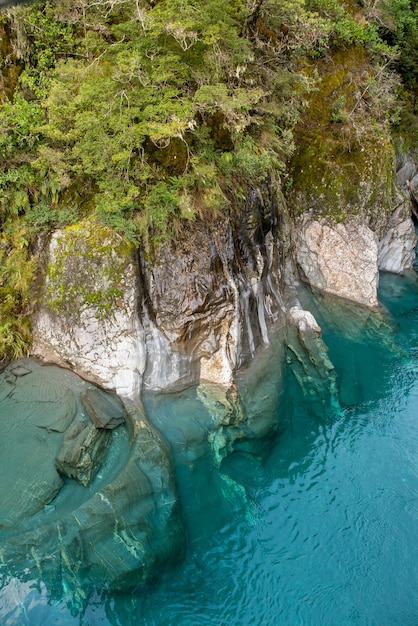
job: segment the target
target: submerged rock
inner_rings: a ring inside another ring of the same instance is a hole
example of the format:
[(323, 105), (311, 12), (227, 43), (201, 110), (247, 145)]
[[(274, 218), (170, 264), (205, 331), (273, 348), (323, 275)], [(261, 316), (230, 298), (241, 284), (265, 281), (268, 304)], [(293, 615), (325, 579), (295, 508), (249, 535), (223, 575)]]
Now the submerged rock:
[(20, 377), (28, 375), (32, 371), (28, 368), (23, 366), (16, 366), (10, 368), (10, 372), (16, 377)]
[(65, 432), (75, 417), (77, 412), (77, 403), (75, 395), (71, 389), (67, 389), (59, 403), (55, 406), (53, 411), (43, 411), (36, 420), (36, 424), (39, 428), (43, 428), (50, 432)]
[(55, 458), (57, 470), (63, 475), (76, 480), (84, 486), (88, 486), (99, 469), (104, 457), (105, 452), (110, 442), (110, 432), (95, 427), (91, 422), (77, 421), (70, 426), (66, 432), (60, 450)]
[(124, 410), (122, 404), (116, 395), (112, 395), (104, 392), (96, 388), (90, 388), (81, 394), (81, 401), (88, 415), (96, 428), (104, 429), (113, 429), (124, 423), (125, 419)]
[(340, 408), (337, 376), (334, 366), (329, 357), (327, 347), (322, 338), (320, 328), (313, 315), (308, 311), (304, 311), (299, 307), (295, 306), (290, 309), (288, 316), (288, 324), (286, 328), (287, 362), (299, 386), (302, 398), (305, 402), (310, 413), (321, 419), (333, 416)]
[[(22, 360), (21, 364), (13, 362), (0, 376), (0, 389), (10, 390), (7, 395), (1, 396), (0, 411), (0, 426), (1, 430), (0, 445), (0, 531), (17, 529), (54, 499), (61, 489), (63, 482), (55, 467), (54, 458), (60, 446), (62, 435), (54, 425), (73, 418), (73, 407), (65, 385), (57, 389), (52, 381), (45, 388), (40, 383), (40, 368), (29, 364), (29, 360)], [(21, 376), (14, 376), (14, 382), (7, 382), (10, 377), (10, 371), (26, 372)], [(43, 425), (47, 425), (51, 430), (39, 429)]]
[(294, 306), (289, 309), (288, 314), (288, 318), (291, 324), (297, 328), (300, 333), (306, 333), (309, 329), (315, 333), (321, 333), (321, 329), (312, 313), (309, 311), (304, 310), (297, 306)]
[[(0, 466), (2, 478), (0, 482), (0, 560), (4, 577), (13, 576), (26, 581), (41, 579), (53, 597), (65, 593), (82, 602), (93, 588), (126, 588), (149, 580), (156, 575), (163, 565), (181, 556), (184, 548), (184, 533), (169, 451), (159, 433), (149, 425), (140, 405), (134, 403), (127, 405), (125, 411), (129, 436), (124, 425), (112, 432), (82, 422), (82, 408), (79, 396), (89, 385), (70, 372), (56, 367), (42, 367), (31, 360), (22, 362), (30, 364), (31, 374), (17, 379), (11, 394), (0, 404), (0, 421), (3, 428), (0, 440)], [(82, 482), (90, 470), (89, 462), (84, 466), (84, 457), (94, 457), (92, 450), (110, 437), (119, 441), (124, 432), (126, 451), (121, 459), (114, 456), (112, 442), (99, 474), (87, 488), (81, 487), (74, 481), (63, 481), (55, 469), (55, 456), (73, 459), (73, 467), (67, 470)], [(69, 388), (77, 396), (75, 421), (66, 434), (38, 428), (39, 417), (59, 407)], [(0, 388), (4, 383), (7, 370), (0, 377)], [(99, 434), (101, 443), (97, 443), (92, 433)], [(63, 440), (70, 446), (61, 449)], [(21, 448), (22, 456), (16, 455)]]

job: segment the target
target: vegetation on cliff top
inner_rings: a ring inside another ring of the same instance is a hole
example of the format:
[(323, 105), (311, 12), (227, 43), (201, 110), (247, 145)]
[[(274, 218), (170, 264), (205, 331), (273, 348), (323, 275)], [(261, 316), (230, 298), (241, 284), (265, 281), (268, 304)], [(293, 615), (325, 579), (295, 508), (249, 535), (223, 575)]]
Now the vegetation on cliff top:
[(387, 125), (395, 83), (389, 69), (397, 67), (412, 98), (416, 98), (418, 23), (416, 0), (200, 0), (44, 0), (0, 13), (0, 358), (26, 344), (29, 331), (24, 316), (30, 308), (29, 287), (34, 266), (33, 255), (36, 234), (75, 222), (90, 214), (101, 224), (115, 228), (133, 242), (154, 242), (175, 234), (179, 220), (211, 215), (214, 211), (230, 212), (239, 208), (250, 185), (258, 184), (272, 171), (292, 185), (287, 165), (295, 147), (295, 128), (302, 112), (323, 80), (321, 67), (339, 51), (360, 50), (367, 60), (367, 73), (354, 76), (363, 103), (351, 103), (343, 91), (332, 102), (329, 122), (340, 123), (352, 110), (350, 124), (373, 122), (376, 132)]

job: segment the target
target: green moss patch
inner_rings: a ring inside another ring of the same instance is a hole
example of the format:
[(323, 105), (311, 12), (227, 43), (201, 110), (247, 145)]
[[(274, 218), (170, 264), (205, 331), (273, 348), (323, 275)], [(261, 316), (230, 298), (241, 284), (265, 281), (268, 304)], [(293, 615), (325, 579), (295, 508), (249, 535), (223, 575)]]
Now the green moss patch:
[(135, 278), (129, 275), (129, 267), (132, 261), (132, 246), (110, 228), (101, 226), (90, 220), (85, 220), (67, 228), (58, 234), (55, 247), (47, 269), (46, 304), (56, 313), (63, 313), (70, 319), (78, 319), (81, 313), (87, 309), (93, 309), (96, 318), (101, 319), (110, 317), (114, 311), (124, 307), (123, 297), (126, 289), (126, 280)]
[(289, 200), (294, 213), (298, 214), (309, 210), (315, 215), (329, 217), (341, 222), (350, 215), (360, 214), (368, 216), (371, 222), (378, 221), (390, 211), (393, 205), (394, 153), (389, 130), (376, 99), (375, 76), (362, 46), (352, 46), (345, 50), (340, 50), (322, 63), (308, 68), (308, 74), (320, 70), (317, 88), (311, 95), (308, 108), (296, 130), (296, 151), (290, 166)]

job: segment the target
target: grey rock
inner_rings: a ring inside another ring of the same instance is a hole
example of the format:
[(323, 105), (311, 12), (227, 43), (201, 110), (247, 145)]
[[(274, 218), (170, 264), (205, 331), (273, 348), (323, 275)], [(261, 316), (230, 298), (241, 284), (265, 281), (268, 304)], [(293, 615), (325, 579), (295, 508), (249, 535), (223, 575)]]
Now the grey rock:
[(27, 375), (31, 373), (31, 370), (23, 366), (19, 365), (18, 366), (12, 367), (10, 371), (17, 377), (22, 377)]
[(406, 189), (407, 182), (411, 180), (415, 174), (417, 170), (417, 165), (408, 159), (401, 168), (397, 171), (396, 176), (397, 184), (401, 187)]
[(81, 401), (88, 415), (96, 428), (113, 429), (125, 422), (125, 416), (123, 407), (118, 397), (113, 394), (106, 393), (96, 388), (90, 388), (81, 394)]
[(42, 412), (36, 420), (36, 426), (45, 429), (49, 432), (55, 432), (62, 433), (66, 431), (75, 417), (77, 412), (77, 404), (75, 394), (71, 389), (67, 389), (59, 403), (53, 404), (46, 407), (43, 404), (43, 408)]
[(417, 172), (410, 181), (409, 187), (411, 195), (412, 195), (416, 202), (418, 202), (418, 172)]
[(278, 249), (277, 228), (282, 218), (282, 207), (276, 188), (266, 186), (266, 189), (251, 191), (235, 223), (215, 218), (210, 222), (199, 220), (184, 225), (175, 240), (157, 250), (152, 262), (141, 258), (142, 278), (144, 282), (145, 326), (148, 358), (144, 378), (144, 386), (149, 389), (163, 389), (171, 385), (189, 385), (201, 382), (218, 384), (229, 389), (234, 385), (236, 369), (250, 361), (259, 346), (268, 344), (271, 326), (284, 318), (280, 286), (280, 254)]
[(399, 207), (395, 210), (391, 217), (388, 230), (379, 243), (379, 248), (378, 265), (380, 270), (397, 273), (401, 273), (408, 269), (412, 269), (415, 258), (415, 248), (417, 241), (414, 225), (411, 218), (410, 201), (401, 201)]
[(98, 429), (90, 422), (77, 421), (69, 427), (64, 436), (61, 448), (56, 457), (56, 467), (61, 474), (74, 479), (84, 486), (88, 486), (98, 470), (103, 460), (105, 452), (110, 440), (110, 432), (100, 429)]

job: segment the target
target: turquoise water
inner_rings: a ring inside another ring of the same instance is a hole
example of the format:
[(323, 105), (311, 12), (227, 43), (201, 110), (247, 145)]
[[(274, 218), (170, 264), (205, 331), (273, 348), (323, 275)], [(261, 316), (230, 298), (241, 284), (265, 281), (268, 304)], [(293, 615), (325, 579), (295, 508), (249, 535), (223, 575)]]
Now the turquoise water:
[[(50, 599), (42, 581), (23, 583), (10, 579), (0, 593), (0, 623), (4, 626), (19, 624), (41, 625), (184, 626), (324, 625), (417, 626), (418, 620), (418, 285), (415, 274), (404, 277), (382, 275), (379, 296), (384, 308), (382, 315), (374, 315), (343, 302), (315, 297), (307, 291), (301, 297), (316, 315), (338, 376), (341, 407), (320, 417), (311, 413), (309, 401), (302, 398), (290, 368), (280, 369), (280, 343), (274, 348), (270, 376), (280, 386), (275, 414), (280, 427), (275, 441), (265, 441), (266, 450), (233, 453), (217, 468), (205, 436), (208, 419), (192, 392), (146, 400), (149, 413), (171, 442), (187, 535), (187, 555), (176, 567), (162, 572), (151, 585), (134, 587), (124, 594), (97, 589), (84, 609), (73, 608), (69, 598)], [(181, 422), (187, 414), (194, 426), (185, 439)]]

